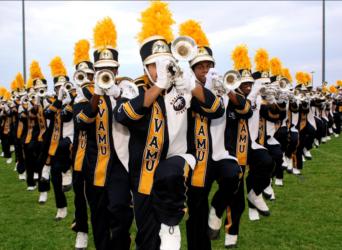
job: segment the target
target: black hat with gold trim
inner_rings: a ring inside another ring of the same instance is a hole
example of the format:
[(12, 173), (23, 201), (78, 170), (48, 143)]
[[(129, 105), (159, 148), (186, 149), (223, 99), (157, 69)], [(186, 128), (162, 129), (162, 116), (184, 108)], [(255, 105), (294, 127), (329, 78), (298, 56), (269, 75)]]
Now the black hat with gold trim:
[(190, 20), (186, 21), (179, 26), (179, 34), (182, 36), (187, 36), (192, 38), (195, 42), (197, 46), (197, 55), (190, 62), (190, 66), (192, 67), (199, 62), (208, 61), (212, 62), (215, 66), (215, 62), (211, 48), (209, 46), (209, 42), (206, 35), (202, 29), (200, 23), (190, 19)]
[(255, 55), (254, 57), (255, 67), (255, 71), (252, 75), (255, 80), (260, 79), (268, 80), (269, 82), (270, 72), (269, 74), (270, 69), (270, 65), (268, 52), (265, 49), (261, 48), (257, 50)]
[(248, 49), (246, 45), (238, 45), (233, 51), (231, 55), (234, 65), (234, 69), (239, 72), (241, 77), (240, 82), (240, 84), (249, 82), (253, 83), (254, 81), (251, 70), (251, 62), (248, 53)]
[(51, 69), (51, 74), (53, 77), (54, 86), (56, 87), (64, 85), (65, 83), (69, 81), (69, 77), (67, 76), (67, 72), (63, 62), (61, 58), (58, 56), (54, 58), (53, 58), (50, 63), (49, 65)]
[(78, 71), (80, 70), (86, 73), (94, 74), (94, 68), (93, 64), (90, 60), (89, 53), (90, 45), (88, 40), (84, 39), (81, 39), (83, 40), (79, 40), (75, 45), (74, 50), (74, 63), (76, 71)]
[(32, 79), (33, 83), (33, 88), (35, 89), (44, 87), (47, 88), (47, 82), (44, 76), (43, 75), (39, 64), (38, 61), (33, 60), (31, 63), (30, 68), (30, 78)]
[(116, 67), (115, 68), (119, 67), (118, 58), (118, 52), (116, 49), (117, 44), (116, 42), (117, 38), (117, 34), (115, 25), (110, 17), (106, 17), (99, 21), (98, 21), (93, 31), (94, 45), (95, 50), (93, 56), (94, 54), (94, 68), (112, 67)]
[(282, 76), (288, 80), (289, 84), (291, 86), (291, 90), (293, 88), (292, 84), (293, 80), (290, 72), (288, 68), (282, 68)]
[(159, 56), (164, 56), (168, 57), (173, 58), (170, 48), (170, 44), (173, 39), (173, 36), (171, 27), (174, 22), (172, 15), (168, 7), (167, 3), (159, 1), (152, 1), (149, 7), (141, 13), (141, 16), (139, 20), (142, 24), (142, 29), (138, 35), (138, 40), (140, 44), (140, 54), (142, 61), (144, 65), (154, 63)]

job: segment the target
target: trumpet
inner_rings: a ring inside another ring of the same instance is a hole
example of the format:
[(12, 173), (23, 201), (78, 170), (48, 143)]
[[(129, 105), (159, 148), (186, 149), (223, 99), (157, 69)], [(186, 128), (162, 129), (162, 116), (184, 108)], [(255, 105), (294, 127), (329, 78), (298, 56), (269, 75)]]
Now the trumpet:
[(75, 72), (73, 78), (75, 83), (80, 86), (87, 82), (88, 78), (87, 79), (87, 74), (83, 71), (81, 70), (79, 70)]
[(70, 82), (65, 82), (63, 86), (69, 93), (72, 89), (74, 89), (73, 84)]
[(37, 92), (37, 95), (40, 97), (45, 97), (47, 92), (45, 88), (39, 88)]
[(115, 76), (113, 72), (107, 69), (102, 69), (104, 70), (97, 71), (95, 74), (95, 84), (97, 84), (100, 88), (105, 90), (111, 88), (115, 83)]
[(197, 46), (195, 42), (191, 37), (185, 36), (178, 36), (171, 44), (171, 52), (175, 59), (179, 61), (191, 61), (196, 56), (197, 52)]

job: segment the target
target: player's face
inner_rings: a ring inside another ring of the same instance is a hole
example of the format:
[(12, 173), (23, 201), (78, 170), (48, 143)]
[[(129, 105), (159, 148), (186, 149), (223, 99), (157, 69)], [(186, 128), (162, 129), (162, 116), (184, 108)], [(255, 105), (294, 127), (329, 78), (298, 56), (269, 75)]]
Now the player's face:
[(193, 68), (194, 73), (197, 79), (203, 84), (205, 84), (206, 80), (206, 76), (209, 70), (214, 67), (213, 63), (209, 61), (204, 61), (196, 64)]

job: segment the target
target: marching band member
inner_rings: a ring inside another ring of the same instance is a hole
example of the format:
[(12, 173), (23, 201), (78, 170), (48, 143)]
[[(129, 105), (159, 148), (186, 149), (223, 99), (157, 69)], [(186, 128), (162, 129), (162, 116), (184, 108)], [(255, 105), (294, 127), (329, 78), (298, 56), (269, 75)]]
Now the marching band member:
[(335, 137), (339, 137), (339, 136), (341, 132), (341, 122), (342, 104), (342, 80), (338, 80), (336, 84), (336, 92), (334, 98), (334, 103), (333, 114), (335, 126), (334, 133), (335, 133)]
[[(234, 66), (235, 70), (239, 70), (234, 74), (238, 75), (233, 83), (236, 88), (235, 92), (238, 99), (238, 106), (233, 102), (229, 102), (226, 111), (226, 120), (227, 118), (225, 133), (225, 147), (231, 155), (237, 157), (238, 163), (242, 168), (242, 172), (240, 177), (241, 181), (232, 201), (227, 208), (227, 217), (225, 225), (225, 230), (226, 228), (224, 247), (236, 247), (238, 238), (240, 219), (245, 207), (244, 182), (244, 175), (248, 161), (248, 154), (251, 141), (249, 136), (248, 119), (252, 116), (253, 112), (250, 103), (247, 97), (251, 91), (254, 80), (251, 73), (251, 63), (249, 63), (247, 48), (245, 48), (238, 46), (233, 53)], [(258, 50), (257, 54), (263, 53), (265, 50)], [(245, 58), (244, 60), (241, 51), (245, 51)]]
[(51, 171), (51, 179), (55, 195), (56, 206), (57, 208), (56, 220), (64, 219), (67, 215), (67, 202), (62, 185), (62, 174), (69, 170), (71, 165), (71, 156), (73, 124), (70, 115), (67, 111), (73, 108), (69, 104), (64, 105), (63, 100), (68, 97), (71, 98), (66, 87), (70, 82), (64, 65), (60, 57), (56, 57), (51, 60), (49, 65), (51, 69), (51, 73), (53, 77), (54, 89), (57, 94), (57, 97), (51, 105), (47, 109), (45, 112), (45, 117), (50, 120), (50, 124), (53, 123), (53, 128), (50, 141), (48, 148), (48, 156), (42, 171), (42, 178), (48, 180)]
[[(74, 119), (74, 139), (72, 158), (73, 160), (73, 188), (74, 192), (75, 218), (72, 228), (77, 234), (75, 245), (75, 249), (83, 249), (87, 248), (88, 242), (88, 226), (87, 203), (85, 193), (85, 178), (82, 171), (85, 161), (85, 157), (87, 137), (87, 130), (80, 130), (77, 125), (76, 119)], [(73, 114), (74, 118), (78, 115), (82, 107), (81, 96), (85, 100), (90, 101), (94, 91), (93, 81), (94, 71), (93, 63), (90, 61), (89, 54), (90, 43), (86, 40), (80, 40), (75, 44), (74, 53), (74, 63), (76, 70), (74, 77), (75, 85), (78, 93), (79, 92), (83, 91), (77, 96), (73, 106)]]
[[(275, 101), (269, 93), (268, 95), (266, 90), (270, 90), (267, 87), (270, 82), (269, 72), (270, 68), (268, 54), (264, 52), (263, 60), (256, 60), (256, 68), (262, 69), (253, 73), (253, 77), (255, 81), (251, 92), (248, 96), (248, 98), (251, 102), (253, 113), (252, 117), (248, 121), (251, 144), (249, 155), (250, 159), (254, 159), (249, 164), (249, 172), (246, 179), (247, 195), (249, 210), (249, 220), (259, 220), (259, 213), (265, 216), (269, 216), (270, 212), (268, 207), (262, 196), (262, 191), (270, 184), (270, 180), (274, 167), (274, 162), (271, 156), (265, 147), (266, 139), (266, 120), (265, 116), (273, 115), (272, 103)], [(272, 107), (268, 110), (270, 105)]]
[(94, 93), (91, 98), (84, 96), (82, 91), (77, 91), (81, 98), (78, 102), (81, 105), (80, 110), (76, 116), (77, 126), (80, 131), (86, 131), (86, 149), (82, 169), (85, 178), (86, 186), (86, 195), (91, 213), (91, 220), (95, 245), (97, 249), (121, 249), (128, 250), (130, 247), (130, 236), (129, 231), (133, 218), (132, 210), (130, 207), (131, 201), (129, 177), (126, 169), (128, 157), (128, 130), (114, 121), (113, 110), (116, 104), (116, 100), (120, 95), (121, 91), (117, 84), (116, 76), (119, 68), (118, 55), (116, 48), (116, 41), (117, 37), (115, 25), (109, 17), (99, 21), (94, 29), (94, 46), (96, 49), (94, 53), (94, 66), (95, 70)]
[[(280, 82), (282, 78), (282, 66), (280, 60), (277, 58), (272, 58), (270, 61), (270, 67), (272, 76), (270, 80), (271, 80), (271, 84), (276, 86), (276, 91), (279, 93), (276, 93), (277, 99), (271, 102), (267, 113), (262, 111), (262, 115), (266, 120), (266, 135), (267, 139), (265, 145), (273, 159), (275, 163), (275, 168), (272, 175), (277, 180), (277, 184), (282, 185), (283, 175), (283, 154), (280, 143), (275, 137), (275, 133), (281, 125), (283, 120), (286, 116), (287, 97), (282, 92), (280, 88)], [(273, 200), (275, 199), (275, 195), (274, 191), (272, 187), (272, 178), (270, 183), (263, 192), (266, 198)]]
[(205, 109), (213, 108), (220, 103), (213, 102), (217, 99), (200, 84), (195, 82), (195, 77), (179, 76), (180, 70), (173, 71), (178, 65), (171, 53), (168, 43), (172, 41), (172, 33), (171, 26), (174, 22), (166, 2), (152, 2), (150, 7), (141, 13), (142, 29), (138, 36), (141, 45), (140, 52), (145, 75), (135, 80), (140, 92), (137, 97), (129, 99), (122, 98), (117, 106), (115, 113), (116, 120), (128, 127), (131, 134), (129, 148), (129, 164), (134, 202), (135, 217), (138, 230), (136, 239), (137, 249), (181, 249), (181, 237), (179, 224), (185, 213), (186, 189), (186, 180), (189, 170), (189, 166), (194, 167), (196, 162), (194, 156), (188, 153), (187, 143), (188, 121), (188, 109), (191, 109), (191, 103), (196, 102)]
[(0, 93), (1, 117), (0, 132), (1, 144), (4, 155), (3, 155), (6, 160), (7, 158), (6, 163), (8, 164), (12, 163), (12, 158), (10, 148), (10, 141), (11, 129), (12, 117), (11, 110), (9, 106), (10, 96), (10, 92), (8, 92), (6, 88), (2, 87), (1, 86)]
[[(210, 126), (211, 120), (222, 116), (224, 112), (224, 108), (221, 102), (221, 98), (210, 92), (210, 88), (214, 80), (210, 74), (217, 74), (214, 68), (215, 62), (209, 44), (208, 40), (199, 23), (193, 20), (188, 20), (180, 25), (180, 35), (193, 38), (198, 47), (195, 51), (196, 55), (191, 59), (189, 63), (198, 83), (202, 85), (207, 99), (212, 99), (214, 104), (210, 109), (201, 107), (200, 103), (195, 99), (192, 100), (191, 107), (188, 111), (188, 149), (196, 157), (197, 163), (194, 169), (189, 175), (188, 184), (187, 200), (189, 217), (186, 222), (188, 249), (211, 249), (211, 244), (208, 232), (208, 215), (209, 211), (208, 198), (212, 184), (216, 179), (219, 183), (219, 190), (216, 192), (221, 192), (229, 193), (228, 185), (224, 187), (223, 182), (228, 180), (223, 178), (230, 175), (230, 165), (224, 165), (214, 166), (211, 157), (213, 149), (210, 135)], [(230, 197), (223, 195), (224, 201)]]

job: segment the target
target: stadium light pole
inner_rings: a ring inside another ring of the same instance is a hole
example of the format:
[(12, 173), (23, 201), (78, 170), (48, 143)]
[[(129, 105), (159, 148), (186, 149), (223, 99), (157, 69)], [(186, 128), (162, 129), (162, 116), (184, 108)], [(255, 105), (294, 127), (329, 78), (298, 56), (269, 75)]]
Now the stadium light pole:
[(310, 73), (311, 73), (312, 82), (312, 86), (314, 86), (314, 75), (315, 71), (311, 71)]
[(23, 46), (23, 73), (24, 81), (26, 84), (26, 47), (25, 26), (25, 0), (22, 0), (22, 30)]
[(322, 14), (322, 86), (325, 81), (325, 0), (323, 0), (322, 5), (323, 3)]

